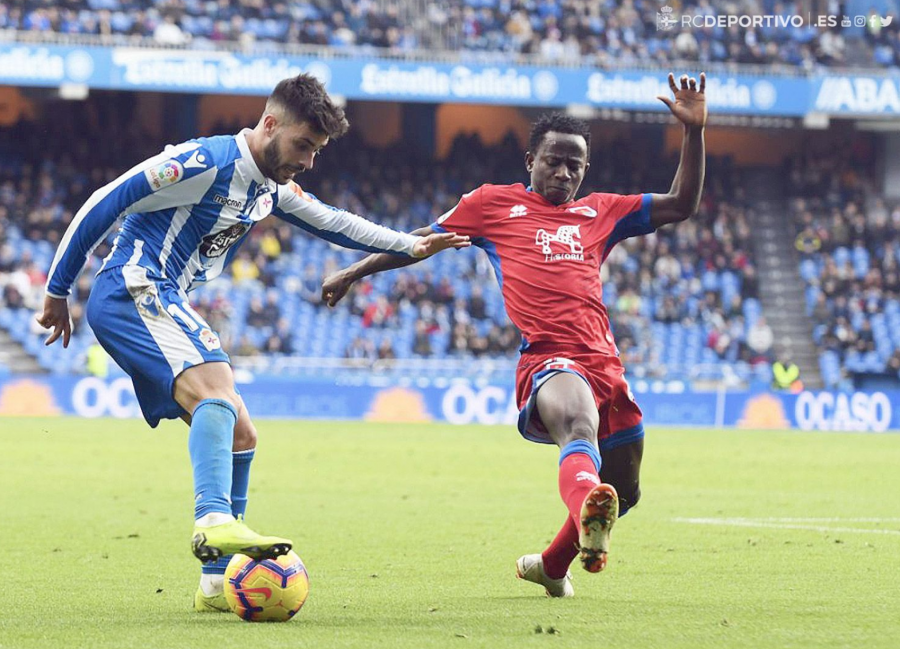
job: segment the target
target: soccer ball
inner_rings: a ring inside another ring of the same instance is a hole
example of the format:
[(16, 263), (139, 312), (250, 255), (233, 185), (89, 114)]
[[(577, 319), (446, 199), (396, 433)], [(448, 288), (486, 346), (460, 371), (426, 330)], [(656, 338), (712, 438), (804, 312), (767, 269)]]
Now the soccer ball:
[(257, 622), (283, 622), (291, 619), (301, 608), (307, 599), (309, 590), (309, 578), (305, 567), (298, 555), (292, 551), (275, 559), (257, 561), (243, 554), (235, 554), (226, 568), (224, 586), (226, 601), (233, 612), (246, 621)]

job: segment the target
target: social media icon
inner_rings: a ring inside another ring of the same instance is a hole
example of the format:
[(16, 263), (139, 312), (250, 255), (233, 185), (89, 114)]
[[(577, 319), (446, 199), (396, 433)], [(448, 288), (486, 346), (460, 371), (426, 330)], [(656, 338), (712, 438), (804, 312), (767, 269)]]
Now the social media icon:
[(867, 17), (858, 15), (854, 17), (854, 22), (855, 26), (860, 27), (865, 27), (866, 25), (866, 18)]

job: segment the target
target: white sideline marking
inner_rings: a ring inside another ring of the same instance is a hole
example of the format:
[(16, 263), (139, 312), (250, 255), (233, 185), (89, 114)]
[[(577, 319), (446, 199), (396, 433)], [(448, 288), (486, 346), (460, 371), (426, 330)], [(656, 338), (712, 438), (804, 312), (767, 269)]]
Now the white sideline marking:
[(900, 536), (900, 530), (847, 527), (836, 527), (825, 525), (815, 525), (809, 523), (824, 522), (846, 523), (851, 522), (899, 522), (898, 518), (816, 518), (812, 519), (794, 518), (674, 518), (672, 522), (703, 525), (780, 529), (804, 530), (822, 532), (826, 532), (883, 534)]

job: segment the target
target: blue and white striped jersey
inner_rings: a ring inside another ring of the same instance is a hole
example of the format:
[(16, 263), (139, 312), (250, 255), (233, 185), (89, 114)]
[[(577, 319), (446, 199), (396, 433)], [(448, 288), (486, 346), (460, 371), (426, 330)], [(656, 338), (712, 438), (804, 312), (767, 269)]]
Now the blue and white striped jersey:
[(323, 204), (292, 182), (283, 186), (264, 176), (251, 156), (244, 131), (236, 135), (201, 138), (166, 148), (164, 152), (136, 166), (94, 193), (74, 217), (57, 251), (48, 276), (47, 295), (60, 298), (68, 296), (91, 251), (106, 237), (121, 216), (125, 218), (101, 269), (132, 265), (146, 268), (151, 276), (173, 280), (185, 293), (221, 275), (254, 225), (271, 214), (312, 233), (342, 246), (373, 252), (410, 254), (418, 237), (395, 231), (351, 213)]

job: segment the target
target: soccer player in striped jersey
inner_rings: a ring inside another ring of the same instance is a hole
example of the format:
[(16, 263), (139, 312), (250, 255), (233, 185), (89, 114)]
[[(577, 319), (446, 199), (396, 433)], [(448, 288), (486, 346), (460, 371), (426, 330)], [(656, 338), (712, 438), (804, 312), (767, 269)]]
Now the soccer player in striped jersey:
[(193, 469), (195, 496), (195, 524), (191, 540), (192, 551), (204, 564), (194, 604), (198, 611), (228, 610), (222, 592), (222, 578), (229, 556), (237, 551), (257, 558), (278, 556), (292, 549), (290, 539), (257, 534), (244, 523), (250, 469), (258, 434), (235, 386), (232, 368), (217, 334), (190, 305), (187, 293), (221, 275), (255, 224), (272, 215), (324, 239), (351, 248), (418, 259), (447, 248), (468, 246), (468, 236), (432, 232), (423, 237), (398, 232), (322, 203), (294, 182), (294, 175), (312, 169), (315, 158), (330, 139), (342, 135), (348, 126), (342, 109), (334, 104), (316, 78), (301, 74), (277, 84), (256, 127), (234, 135), (200, 138), (172, 147), (139, 164), (95, 192), (75, 216), (63, 238), (50, 268), (43, 311), (37, 322), (51, 330), (48, 346), (61, 337), (66, 348), (72, 331), (66, 298), (91, 253), (123, 216), (124, 220), (96, 278), (87, 303), (86, 316), (100, 344), (131, 377), (145, 420), (154, 428), (162, 418), (182, 418), (190, 425), (189, 451)]
[[(518, 430), (527, 440), (559, 446), (558, 488), (568, 514), (554, 541), (540, 554), (524, 555), (517, 560), (517, 576), (543, 586), (549, 596), (566, 597), (574, 594), (568, 567), (579, 554), (583, 569), (596, 573), (606, 566), (611, 528), (619, 516), (637, 503), (644, 434), (641, 412), (627, 384), (602, 297), (600, 266), (617, 242), (690, 218), (699, 206), (705, 170), (704, 126), (706, 121), (705, 80), (682, 77), (679, 88), (670, 73), (668, 82), (675, 98), (659, 97), (684, 126), (681, 160), (669, 193), (622, 196), (597, 192), (578, 199), (576, 195), (589, 165), (590, 132), (586, 123), (561, 114), (546, 116), (534, 123), (525, 160), (531, 185), (485, 185), (463, 196), (457, 206), (417, 234), (432, 231), (466, 234), (489, 255), (499, 281), (508, 316), (523, 334), (516, 389), (519, 408)], [(375, 254), (325, 279), (322, 297), (332, 307), (358, 278), (414, 262)]]

